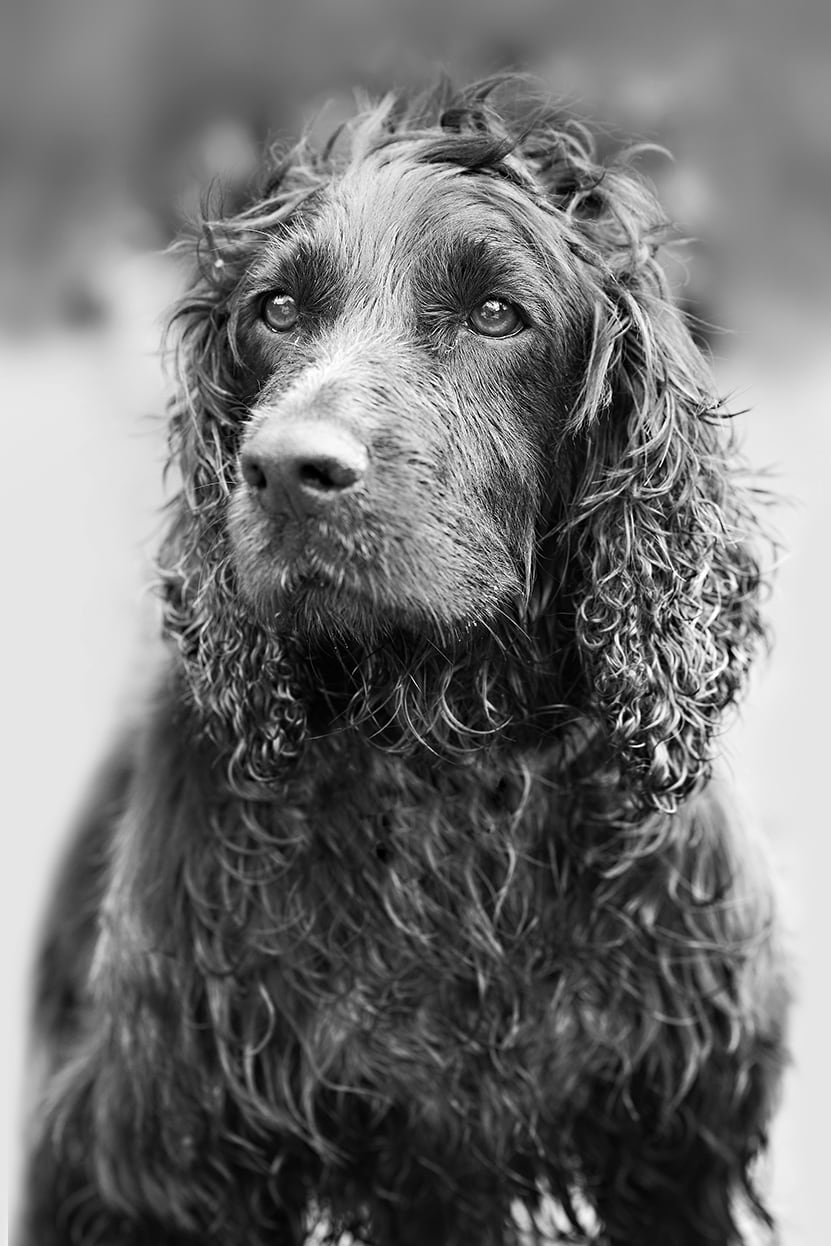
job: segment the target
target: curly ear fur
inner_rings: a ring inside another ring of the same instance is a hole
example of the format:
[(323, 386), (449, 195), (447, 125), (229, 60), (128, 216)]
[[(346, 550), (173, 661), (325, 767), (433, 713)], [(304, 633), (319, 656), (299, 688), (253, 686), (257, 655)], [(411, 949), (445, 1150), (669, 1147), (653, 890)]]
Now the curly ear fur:
[(736, 700), (763, 632), (758, 608), (761, 568), (747, 541), (760, 530), (739, 479), (726, 412), (714, 393), (712, 378), (668, 292), (666, 278), (655, 257), (656, 242), (665, 228), (652, 195), (626, 170), (593, 171), (587, 186), (584, 170), (568, 208), (601, 262), (601, 277), (584, 392), (571, 417), (581, 464), (560, 532), (558, 559), (565, 570), (574, 611), (574, 634), (591, 702), (606, 726), (625, 786), (639, 805), (671, 811), (708, 775), (712, 744), (724, 709)]
[(228, 303), (250, 259), (257, 236), (279, 224), (318, 183), (313, 164), (302, 159), (306, 148), (300, 145), (272, 172), (264, 195), (247, 211), (218, 220), (207, 209), (194, 237), (180, 245), (197, 260), (192, 288), (175, 309), (169, 326), (178, 333), (176, 345), (177, 393), (170, 410), (170, 462), (181, 477), (181, 489), (172, 501), (170, 523), (158, 564), (163, 603), (164, 631), (178, 643), (188, 678), (187, 687), (212, 738), (228, 761), (230, 786), (244, 795), (252, 784), (269, 783), (282, 763), (297, 755), (305, 734), (305, 707), (296, 687), (295, 664), (281, 641), (255, 627), (239, 599), (226, 529), (226, 509), (232, 486), (242, 424), (247, 412), (246, 376), (239, 360)]

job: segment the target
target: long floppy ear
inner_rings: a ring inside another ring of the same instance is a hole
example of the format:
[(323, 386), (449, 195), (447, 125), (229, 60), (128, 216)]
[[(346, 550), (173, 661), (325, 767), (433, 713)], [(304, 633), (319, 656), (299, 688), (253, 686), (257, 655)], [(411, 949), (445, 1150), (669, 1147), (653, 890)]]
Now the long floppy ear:
[(226, 522), (229, 499), (236, 481), (237, 457), (243, 424), (254, 396), (252, 379), (241, 363), (234, 336), (233, 293), (266, 233), (277, 227), (316, 183), (297, 148), (273, 177), (265, 197), (238, 215), (200, 222), (195, 243), (183, 244), (195, 260), (192, 285), (173, 312), (170, 326), (175, 337), (176, 391), (170, 406), (170, 471), (178, 477), (179, 490), (171, 502), (168, 527), (158, 560), (165, 632), (178, 645), (187, 692), (226, 761), (230, 782), (241, 795), (278, 778), (286, 762), (296, 756), (305, 734), (305, 712), (296, 685), (295, 662), (282, 641), (258, 627), (242, 603), (228, 541)]
[(726, 413), (718, 401), (708, 369), (671, 299), (654, 251), (661, 224), (654, 197), (628, 171), (614, 170), (585, 177), (585, 165), (569, 191), (568, 215), (595, 259), (596, 303), (583, 391), (571, 414), (572, 479), (557, 538), (557, 558), (565, 573), (584, 697), (603, 728), (634, 808), (671, 810), (706, 777), (723, 712), (738, 696), (763, 632), (758, 609), (761, 569), (749, 542), (759, 531), (741, 480)]

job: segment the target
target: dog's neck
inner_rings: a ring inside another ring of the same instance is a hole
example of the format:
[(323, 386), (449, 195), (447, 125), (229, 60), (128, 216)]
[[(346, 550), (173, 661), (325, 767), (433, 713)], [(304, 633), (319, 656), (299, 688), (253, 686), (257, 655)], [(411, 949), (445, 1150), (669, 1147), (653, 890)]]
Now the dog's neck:
[(366, 641), (295, 632), (271, 633), (254, 627), (250, 618), (212, 611), (199, 628), (191, 624), (177, 635), (184, 678), (193, 703), (240, 790), (252, 783), (273, 791), (315, 740), (331, 738), (357, 758), (362, 740), (372, 748), (435, 766), (440, 761), (455, 766), (498, 751), (505, 757), (544, 751), (572, 736), (579, 714), (557, 649), (534, 640), (532, 632), (520, 630), (505, 638), (484, 627), (472, 627), (448, 639), (400, 629)]
[(293, 648), (302, 675), (302, 693), (311, 737), (358, 732), (380, 747), (412, 755), (422, 751), (458, 760), (492, 746), (527, 748), (538, 742), (548, 742), (572, 711), (564, 712), (554, 673), (538, 661), (528, 660), (522, 665), (520, 655), (499, 643), (489, 631), (472, 629), (463, 636), (441, 643), (429, 637), (398, 632), (371, 646), (355, 642), (320, 641)]

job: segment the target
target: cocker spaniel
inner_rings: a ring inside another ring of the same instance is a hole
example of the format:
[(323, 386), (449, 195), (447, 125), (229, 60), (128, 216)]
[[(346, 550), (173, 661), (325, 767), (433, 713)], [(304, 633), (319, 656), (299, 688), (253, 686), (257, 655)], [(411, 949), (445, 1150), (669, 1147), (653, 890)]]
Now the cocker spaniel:
[(264, 187), (242, 210), (202, 222), (195, 247), (196, 277), (176, 313), (180, 370), (171, 426), (172, 463), (182, 477), (159, 560), (169, 654), (139, 728), (118, 747), (73, 846), (50, 918), (38, 984), (38, 1021), (48, 1086), (31, 1161), (27, 1242), (297, 1246), (309, 1232), (392, 1246), (493, 1246), (585, 1232), (612, 1246), (734, 1244), (752, 1218), (770, 1223), (752, 1179), (784, 1063), (785, 974), (769, 887), (711, 771), (714, 746), (762, 638), (757, 522), (730, 443), (729, 421), (655, 257), (667, 226), (652, 194), (622, 158), (602, 164), (585, 129), (524, 96), (511, 80), (368, 107), (318, 151), (303, 143), (270, 167)]

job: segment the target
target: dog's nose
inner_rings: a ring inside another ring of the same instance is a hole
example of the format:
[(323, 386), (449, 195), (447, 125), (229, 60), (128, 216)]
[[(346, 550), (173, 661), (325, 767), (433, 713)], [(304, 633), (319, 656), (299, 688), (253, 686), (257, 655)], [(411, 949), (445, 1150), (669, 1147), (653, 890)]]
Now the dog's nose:
[(276, 423), (269, 424), (257, 431), (241, 454), (242, 475), (265, 510), (272, 515), (283, 514), (288, 510), (309, 514), (316, 513), (330, 506), (346, 492), (360, 483), (368, 468), (368, 454), (365, 446), (346, 430), (318, 421), (280, 426)]

